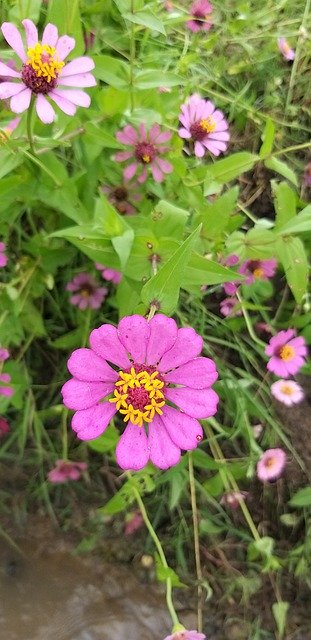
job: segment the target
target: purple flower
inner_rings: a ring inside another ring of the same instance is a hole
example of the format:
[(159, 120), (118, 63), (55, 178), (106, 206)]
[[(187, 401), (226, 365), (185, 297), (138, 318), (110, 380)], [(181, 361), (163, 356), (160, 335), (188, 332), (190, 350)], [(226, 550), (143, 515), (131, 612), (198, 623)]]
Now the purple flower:
[(99, 309), (108, 293), (108, 289), (105, 287), (98, 287), (98, 286), (94, 278), (88, 273), (80, 273), (74, 277), (72, 281), (67, 284), (66, 289), (67, 291), (74, 292), (74, 295), (70, 297), (70, 302), (82, 310), (86, 309), (87, 307), (95, 309)]
[(228, 124), (224, 117), (223, 112), (215, 109), (215, 105), (211, 101), (200, 98), (197, 94), (193, 94), (185, 103), (181, 105), (181, 113), (179, 120), (183, 126), (179, 130), (179, 137), (190, 140), (194, 143), (194, 152), (197, 157), (203, 157), (207, 149), (211, 153), (216, 156), (227, 149), (230, 136), (228, 132)]
[(77, 106), (89, 107), (91, 98), (79, 87), (91, 87), (96, 85), (95, 77), (89, 72), (95, 67), (93, 60), (88, 57), (78, 57), (65, 65), (64, 60), (75, 47), (75, 40), (67, 35), (59, 37), (57, 27), (52, 24), (47, 24), (44, 30), (41, 43), (38, 39), (38, 33), (35, 25), (29, 18), (21, 21), (25, 29), (27, 46), (26, 53), (20, 33), (14, 24), (7, 22), (3, 23), (1, 28), (3, 36), (23, 63), (20, 72), (1, 62), (0, 63), (0, 76), (15, 80), (0, 83), (0, 99), (10, 99), (10, 108), (15, 113), (21, 113), (30, 107), (31, 96), (35, 97), (37, 115), (43, 123), (51, 123), (55, 118), (55, 111), (46, 96), (53, 100), (64, 113), (74, 116)]
[(296, 337), (294, 329), (289, 329), (285, 331), (281, 331), (276, 335), (271, 338), (265, 350), (266, 355), (271, 357), (267, 364), (267, 369), (282, 378), (287, 378), (297, 373), (304, 364), (307, 353), (307, 349), (305, 341), (303, 337)]
[(186, 22), (186, 26), (193, 32), (203, 31), (207, 31), (212, 27), (212, 22), (210, 16), (213, 10), (213, 7), (208, 0), (196, 0), (192, 5), (190, 9), (190, 13), (192, 17), (191, 21)]
[(167, 636), (164, 640), (205, 640), (206, 636), (203, 634), (195, 630), (183, 630), (175, 632), (171, 635)]
[(167, 131), (162, 132), (158, 124), (154, 124), (148, 132), (144, 124), (140, 124), (137, 132), (134, 127), (127, 125), (115, 135), (120, 143), (131, 146), (132, 150), (119, 152), (115, 156), (115, 161), (122, 162), (132, 159), (133, 161), (124, 169), (123, 176), (126, 181), (131, 180), (140, 168), (139, 175), (137, 179), (139, 183), (145, 182), (147, 178), (147, 168), (149, 165), (153, 177), (156, 182), (162, 182), (165, 174), (171, 173), (173, 169), (172, 165), (165, 159), (159, 156), (170, 149), (164, 144), (171, 139), (171, 133)]
[(274, 259), (267, 260), (247, 260), (239, 267), (238, 272), (246, 277), (245, 284), (249, 285), (253, 283), (257, 280), (267, 280), (274, 277), (277, 266), (277, 261)]
[(87, 469), (87, 464), (82, 462), (76, 462), (65, 460), (57, 460), (55, 466), (48, 474), (48, 480), (52, 483), (57, 484), (66, 482), (69, 480), (78, 480), (83, 472)]
[(1, 373), (0, 376), (0, 382), (6, 383), (4, 387), (0, 386), (0, 396), (2, 395), (7, 397), (11, 397), (14, 393), (13, 387), (9, 386), (11, 381), (11, 377), (9, 374), (5, 373)]
[(304, 393), (303, 390), (299, 384), (292, 380), (287, 380), (281, 379), (274, 382), (271, 386), (271, 392), (274, 397), (281, 402), (287, 406), (291, 406), (298, 403), (302, 401), (304, 397)]
[(286, 455), (283, 450), (279, 448), (269, 449), (264, 452), (257, 464), (257, 476), (261, 481), (265, 482), (277, 479), (281, 475), (283, 470), (286, 463)]
[(8, 422), (3, 418), (0, 415), (0, 438), (1, 438), (7, 434), (8, 432), (9, 434), (10, 428)]
[(242, 315), (242, 311), (240, 307), (238, 305), (240, 304), (238, 299), (235, 297), (228, 297), (221, 301), (220, 306), (220, 313), (225, 317), (229, 316), (233, 317)]
[(3, 362), (8, 359), (10, 355), (8, 350), (5, 348), (1, 348), (0, 346), (0, 362)]
[(191, 328), (178, 328), (174, 320), (159, 313), (148, 322), (144, 317), (137, 315), (124, 317), (115, 328), (107, 323), (92, 331), (90, 338), (90, 349), (81, 348), (73, 352), (68, 362), (68, 368), (73, 377), (62, 387), (63, 401), (67, 407), (76, 411), (71, 426), (81, 440), (91, 440), (103, 433), (117, 411), (127, 425), (116, 447), (117, 462), (122, 469), (141, 470), (150, 459), (159, 468), (166, 469), (177, 464), (180, 459), (181, 450), (195, 449), (204, 435), (198, 419), (206, 419), (217, 412), (218, 395), (210, 388), (218, 376), (213, 360), (199, 356), (203, 346), (203, 339)]
[(287, 61), (291, 61), (294, 60), (295, 56), (295, 51), (291, 48), (290, 47), (287, 41), (284, 37), (280, 37), (277, 41), (278, 47), (283, 56)]
[(137, 211), (135, 207), (130, 201), (138, 201), (142, 198), (141, 194), (137, 192), (137, 182), (134, 183), (125, 183), (117, 185), (112, 186), (108, 185), (104, 185), (101, 187), (103, 192), (106, 194), (108, 199), (117, 211), (122, 215), (134, 215)]
[(5, 243), (1, 242), (0, 243), (0, 268), (6, 266), (8, 259), (6, 255), (5, 256), (5, 251), (6, 247)]
[(116, 270), (107, 267), (99, 263), (95, 263), (95, 267), (100, 271), (102, 276), (105, 280), (110, 281), (115, 285), (119, 284), (122, 279), (122, 273)]

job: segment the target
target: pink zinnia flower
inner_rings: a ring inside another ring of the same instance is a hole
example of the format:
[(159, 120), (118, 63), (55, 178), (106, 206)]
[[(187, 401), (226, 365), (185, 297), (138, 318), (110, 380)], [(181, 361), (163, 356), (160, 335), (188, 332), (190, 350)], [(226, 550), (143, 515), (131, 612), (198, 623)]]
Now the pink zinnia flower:
[(102, 191), (106, 194), (108, 199), (118, 212), (122, 215), (134, 215), (137, 211), (135, 207), (130, 201), (137, 201), (141, 200), (142, 196), (137, 190), (138, 185), (136, 181), (135, 183), (125, 183), (117, 185), (112, 186), (108, 185), (104, 185), (101, 187)]
[(183, 631), (178, 631), (166, 637), (164, 640), (205, 640), (206, 636), (203, 634), (195, 630), (181, 630)]
[(82, 462), (76, 462), (65, 460), (57, 460), (55, 466), (48, 474), (48, 480), (52, 483), (63, 483), (69, 480), (78, 480), (83, 472), (87, 469), (87, 464)]
[(52, 24), (47, 24), (44, 30), (41, 43), (39, 42), (37, 28), (31, 20), (26, 19), (21, 22), (25, 28), (27, 47), (26, 53), (20, 33), (14, 24), (6, 22), (2, 24), (1, 30), (5, 39), (23, 63), (20, 71), (16, 71), (4, 63), (0, 62), (0, 75), (11, 78), (18, 81), (1, 82), (0, 87), (0, 99), (10, 99), (10, 109), (16, 113), (21, 113), (28, 109), (33, 96), (36, 100), (36, 112), (41, 121), (47, 124), (52, 122), (55, 118), (55, 111), (46, 96), (53, 100), (64, 113), (74, 116), (77, 106), (90, 107), (90, 97), (78, 87), (91, 87), (97, 85), (94, 76), (89, 73), (94, 67), (94, 61), (88, 57), (79, 57), (65, 65), (64, 60), (75, 47), (75, 40), (67, 35), (59, 37), (57, 27)]
[(6, 266), (8, 259), (6, 255), (5, 256), (5, 251), (6, 247), (5, 243), (1, 242), (0, 243), (0, 268)]
[(296, 337), (294, 329), (289, 329), (285, 331), (281, 331), (275, 336), (271, 338), (265, 350), (265, 354), (271, 357), (267, 364), (267, 369), (282, 378), (287, 378), (297, 373), (304, 364), (307, 353), (307, 349), (305, 341), (303, 337)]
[(94, 278), (88, 273), (80, 273), (74, 277), (72, 281), (67, 284), (66, 289), (67, 291), (74, 292), (74, 295), (70, 297), (70, 302), (82, 310), (86, 309), (87, 307), (95, 309), (99, 309), (108, 293), (108, 289), (105, 287), (98, 287), (98, 286)]
[(267, 280), (274, 277), (277, 266), (277, 261), (274, 259), (270, 259), (266, 260), (247, 260), (239, 267), (238, 272), (242, 275), (246, 276), (245, 284), (249, 285), (258, 280)]
[(9, 385), (11, 381), (11, 377), (9, 374), (5, 373), (1, 373), (0, 376), (0, 384), (1, 382), (5, 383), (5, 386), (0, 386), (0, 396), (2, 395), (7, 397), (11, 397), (14, 393), (13, 387), (9, 386)]
[(137, 315), (124, 317), (116, 327), (106, 324), (92, 331), (90, 338), (91, 349), (82, 348), (73, 352), (68, 362), (68, 369), (74, 377), (62, 387), (64, 405), (76, 411), (71, 426), (81, 440), (91, 440), (102, 434), (117, 411), (127, 425), (116, 447), (117, 462), (122, 469), (141, 470), (150, 459), (159, 468), (166, 469), (179, 463), (181, 451), (194, 449), (202, 439), (203, 431), (198, 419), (206, 419), (217, 412), (218, 395), (210, 388), (218, 376), (213, 360), (199, 356), (203, 346), (203, 339), (191, 328), (178, 328), (174, 320), (159, 313), (148, 322), (144, 317)]
[(9, 358), (9, 351), (5, 348), (0, 348), (0, 362), (3, 362)]
[(186, 26), (193, 32), (203, 31), (207, 31), (211, 28), (212, 24), (210, 17), (210, 15), (213, 11), (213, 7), (208, 0), (196, 0), (192, 5), (190, 9), (190, 13), (192, 17), (191, 21), (186, 22)]
[(295, 56), (295, 51), (291, 48), (290, 47), (287, 41), (284, 37), (280, 37), (277, 41), (278, 47), (283, 56), (287, 61), (291, 61), (294, 60)]
[(161, 158), (160, 155), (168, 151), (168, 147), (164, 143), (168, 142), (171, 138), (172, 134), (167, 131), (162, 132), (158, 124), (154, 124), (147, 133), (144, 123), (140, 125), (137, 132), (134, 127), (127, 125), (115, 135), (120, 143), (131, 146), (133, 150), (120, 152), (115, 155), (115, 161), (121, 162), (134, 159), (124, 170), (123, 175), (126, 181), (131, 180), (137, 172), (140, 166), (140, 171), (137, 179), (139, 183), (145, 182), (147, 178), (147, 168), (149, 165), (153, 177), (156, 182), (162, 182), (165, 174), (171, 173), (173, 169), (172, 165), (165, 159)]
[(302, 401), (304, 397), (304, 393), (302, 387), (293, 380), (285, 380), (281, 379), (271, 384), (271, 392), (274, 397), (281, 402), (287, 406), (291, 406), (298, 403)]
[(277, 479), (281, 475), (283, 470), (286, 463), (286, 455), (284, 451), (278, 447), (274, 449), (269, 449), (264, 452), (257, 464), (257, 475), (260, 480), (264, 482)]
[(237, 298), (233, 296), (234, 297), (228, 297), (221, 301), (220, 304), (220, 313), (225, 317), (229, 316), (233, 317), (242, 315), (242, 311), (240, 307), (238, 305), (240, 304), (238, 299)]
[(193, 94), (185, 103), (181, 105), (181, 115), (178, 117), (182, 125), (178, 132), (180, 137), (194, 142), (194, 152), (197, 157), (203, 157), (207, 149), (211, 153), (216, 156), (227, 149), (229, 139), (228, 124), (224, 117), (223, 112), (215, 109), (215, 105), (211, 101), (200, 98), (197, 94)]
[(0, 417), (0, 438), (1, 438), (11, 431), (8, 423), (4, 418)]
[(119, 284), (122, 279), (122, 273), (118, 271), (111, 268), (109, 268), (99, 263), (95, 263), (95, 267), (100, 271), (102, 276), (105, 280), (110, 281), (115, 285)]

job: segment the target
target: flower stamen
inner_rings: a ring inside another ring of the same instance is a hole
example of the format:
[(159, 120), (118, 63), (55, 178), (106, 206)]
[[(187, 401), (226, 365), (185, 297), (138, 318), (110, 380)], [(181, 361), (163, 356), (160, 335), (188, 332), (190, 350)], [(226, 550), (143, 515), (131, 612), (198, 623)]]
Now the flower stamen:
[(291, 360), (295, 357), (295, 350), (292, 346), (288, 345), (284, 345), (279, 349), (279, 353), (278, 354), (281, 359), (286, 362), (290, 361)]
[(129, 371), (119, 371), (119, 379), (115, 384), (114, 397), (109, 399), (109, 402), (116, 402), (116, 408), (123, 417), (124, 422), (130, 421), (134, 424), (143, 427), (143, 422), (151, 423), (156, 413), (162, 416), (162, 408), (165, 404), (165, 398), (162, 390), (165, 383), (161, 380), (157, 371), (149, 372), (145, 370), (137, 371), (133, 365)]

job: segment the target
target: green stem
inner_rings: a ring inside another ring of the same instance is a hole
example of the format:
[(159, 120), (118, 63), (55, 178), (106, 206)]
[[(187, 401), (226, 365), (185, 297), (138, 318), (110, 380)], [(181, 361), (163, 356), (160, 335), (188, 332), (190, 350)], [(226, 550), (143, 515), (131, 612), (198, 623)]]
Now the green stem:
[(309, 15), (310, 13), (311, 0), (306, 0), (304, 12), (302, 20), (300, 27), (300, 36), (296, 48), (295, 57), (292, 68), (287, 96), (285, 108), (285, 115), (288, 110), (292, 100), (294, 87), (302, 50), (303, 50), (305, 38), (303, 34), (306, 29)]
[(196, 498), (195, 482), (193, 460), (191, 451), (189, 451), (188, 457), (189, 461), (188, 465), (189, 473), (189, 479), (191, 500), (192, 516), (193, 524), (194, 546), (197, 581), (197, 593), (198, 597), (197, 608), (197, 628), (198, 632), (202, 632), (203, 624), (203, 589), (202, 587), (203, 577), (200, 556), (199, 531), (199, 525), (198, 512)]
[(311, 146), (311, 142), (308, 142), (300, 144), (291, 146), (281, 150), (277, 151), (270, 155), (273, 157), (285, 154), (291, 152), (299, 150), (310, 147)]
[(64, 408), (62, 415), (61, 423), (62, 429), (62, 458), (67, 461), (68, 455), (68, 439), (67, 424), (68, 410)]
[(247, 328), (250, 336), (254, 341), (255, 342), (261, 346), (259, 347), (266, 347), (265, 343), (258, 338), (255, 333), (252, 326), (251, 320), (247, 311), (245, 307), (244, 306), (243, 301), (238, 291), (237, 290), (236, 295), (236, 296), (241, 306), (241, 308)]
[(32, 128), (32, 117), (34, 106), (34, 96), (32, 96), (29, 108), (27, 112), (27, 133), (30, 149), (32, 154), (35, 155), (34, 143), (33, 139)]
[[(130, 64), (130, 77), (129, 81), (130, 87), (130, 108), (131, 114), (134, 110), (134, 66), (136, 49), (135, 42), (135, 26), (133, 22), (131, 22), (130, 29), (130, 56), (129, 60)], [(131, 0), (130, 11), (132, 15), (134, 12), (134, 0)]]

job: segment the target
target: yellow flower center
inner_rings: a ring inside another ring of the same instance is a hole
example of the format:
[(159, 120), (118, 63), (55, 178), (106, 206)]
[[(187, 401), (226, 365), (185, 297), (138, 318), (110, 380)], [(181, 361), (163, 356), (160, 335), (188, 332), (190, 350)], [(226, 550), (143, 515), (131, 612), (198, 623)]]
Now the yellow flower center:
[(142, 157), (142, 159), (145, 163), (149, 164), (147, 163), (150, 163), (150, 156), (148, 154), (144, 154)]
[(270, 456), (272, 457), (268, 457), (265, 462), (265, 467), (269, 469), (273, 467), (275, 465), (276, 459), (274, 456)]
[(262, 268), (258, 267), (253, 270), (253, 275), (256, 279), (260, 279), (262, 278), (264, 274), (264, 270)]
[(201, 120), (199, 124), (200, 124), (201, 129), (207, 133), (210, 133), (215, 131), (216, 127), (216, 123), (214, 119), (210, 116), (209, 116), (206, 118)]
[(129, 372), (119, 371), (119, 380), (115, 383), (114, 397), (108, 400), (116, 403), (116, 408), (123, 417), (124, 422), (130, 421), (134, 424), (142, 428), (144, 422), (151, 423), (156, 413), (162, 415), (161, 407), (165, 404), (164, 394), (161, 390), (164, 386), (164, 382), (160, 379), (157, 370), (150, 373), (145, 370), (137, 372), (133, 366)]
[(284, 361), (289, 361), (293, 359), (295, 355), (295, 350), (292, 346), (288, 345), (284, 345), (284, 346), (280, 348), (278, 356)]
[(294, 392), (294, 390), (292, 386), (287, 384), (283, 385), (282, 384), (281, 391), (282, 393), (286, 395), (292, 395)]
[(33, 47), (28, 49), (27, 54), (28, 58), (26, 64), (32, 67), (38, 78), (45, 78), (49, 83), (53, 79), (57, 78), (59, 73), (64, 65), (64, 62), (58, 59), (55, 48), (48, 45), (43, 45), (38, 43)]

